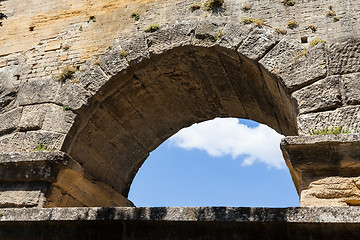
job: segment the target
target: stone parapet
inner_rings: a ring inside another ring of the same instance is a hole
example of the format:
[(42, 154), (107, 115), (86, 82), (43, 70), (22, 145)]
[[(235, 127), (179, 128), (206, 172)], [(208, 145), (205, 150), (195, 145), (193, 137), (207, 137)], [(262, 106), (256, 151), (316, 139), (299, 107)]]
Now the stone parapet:
[(201, 207), (185, 208), (181, 207), (171, 208), (161, 207), (163, 208), (87, 208), (15, 209), (1, 209), (0, 224), (1, 231), (0, 235), (2, 239), (91, 239), (99, 239), (103, 240), (112, 239), (128, 240), (151, 239), (161, 240), (200, 239), (216, 240), (221, 239), (274, 239), (278, 240), (293, 239), (319, 239), (358, 239), (360, 232), (360, 209), (356, 207), (343, 208), (339, 207), (301, 208), (244, 208), (222, 207)]

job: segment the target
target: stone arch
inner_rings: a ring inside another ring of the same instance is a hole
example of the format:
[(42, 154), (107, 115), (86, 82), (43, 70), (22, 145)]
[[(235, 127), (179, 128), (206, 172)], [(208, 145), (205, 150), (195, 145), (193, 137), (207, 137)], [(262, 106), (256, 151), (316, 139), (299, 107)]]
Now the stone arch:
[[(182, 128), (197, 122), (208, 120), (218, 117), (235, 117), (252, 119), (268, 125), (284, 135), (297, 135), (297, 110), (295, 102), (291, 100), (289, 88), (276, 75), (276, 65), (271, 73), (265, 66), (270, 61), (263, 57), (277, 46), (281, 48), (287, 47), (294, 51), (294, 45), (280, 40), (278, 34), (273, 30), (265, 26), (255, 27), (242, 24), (204, 22), (195, 25), (181, 24), (165, 27), (154, 33), (142, 33), (124, 40), (119, 40), (100, 58), (80, 76), (80, 82), (89, 82), (88, 89), (94, 91), (94, 95), (89, 99), (89, 103), (80, 108), (74, 124), (66, 137), (62, 150), (67, 153), (83, 166), (85, 170), (95, 178), (105, 182), (126, 196), (137, 171), (150, 152), (172, 135)], [(230, 31), (230, 29), (237, 29), (229, 36), (214, 36), (221, 31)], [(290, 88), (296, 88), (299, 84), (289, 83)], [(120, 55), (126, 50), (126, 57)], [(283, 57), (281, 61), (290, 60)]]

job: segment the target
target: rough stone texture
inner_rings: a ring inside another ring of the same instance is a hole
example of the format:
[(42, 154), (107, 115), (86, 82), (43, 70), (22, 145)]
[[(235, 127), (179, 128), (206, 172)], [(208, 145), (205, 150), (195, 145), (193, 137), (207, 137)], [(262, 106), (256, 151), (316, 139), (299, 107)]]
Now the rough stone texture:
[(360, 73), (356, 73), (354, 74), (347, 74), (342, 76), (344, 89), (344, 100), (346, 104), (353, 105), (358, 105), (360, 102), (360, 87), (359, 89), (360, 83)]
[(355, 72), (360, 72), (360, 41), (357, 39), (350, 39), (345, 42), (341, 43), (336, 43), (332, 44), (329, 48), (329, 69), (331, 74), (341, 74)]
[(56, 206), (60, 207), (73, 206), (133, 206), (133, 204), (118, 193), (105, 184), (90, 178), (84, 173), (83, 169), (66, 154), (59, 152), (34, 152), (30, 153), (12, 153), (0, 155), (0, 207), (51, 207)]
[(298, 126), (300, 135), (304, 135), (309, 134), (309, 131), (313, 129), (317, 130), (321, 129), (325, 127), (336, 127), (341, 126), (347, 129), (354, 131), (360, 128), (359, 122), (360, 118), (359, 106), (346, 106), (348, 107), (339, 108), (335, 110), (331, 111), (327, 111), (316, 113), (303, 114), (298, 117)]
[(2, 230), (0, 236), (9, 239), (85, 239), (128, 239), (132, 240), (147, 239), (192, 239), (243, 239), (247, 240), (254, 239), (274, 239), (279, 240), (293, 239), (297, 240), (304, 239), (328, 239), (332, 240), (341, 239), (357, 239), (360, 232), (359, 225), (359, 207), (353, 207), (344, 208), (338, 207), (304, 208), (247, 208), (213, 207), (185, 208), (175, 207), (177, 208), (64, 208), (42, 209), (1, 209), (0, 226)]
[(340, 76), (332, 76), (321, 80), (309, 86), (303, 88), (291, 94), (293, 98), (294, 97), (297, 102), (299, 109), (300, 114), (306, 113), (314, 111), (322, 111), (336, 108), (342, 105), (341, 87)]
[(359, 205), (360, 201), (360, 191), (358, 186), (360, 171), (360, 134), (345, 134), (343, 135), (314, 136), (288, 137), (282, 140), (281, 145), (286, 162), (292, 174), (292, 177), (300, 197), (300, 202), (301, 206), (325, 206), (328, 204), (334, 206), (346, 206)]

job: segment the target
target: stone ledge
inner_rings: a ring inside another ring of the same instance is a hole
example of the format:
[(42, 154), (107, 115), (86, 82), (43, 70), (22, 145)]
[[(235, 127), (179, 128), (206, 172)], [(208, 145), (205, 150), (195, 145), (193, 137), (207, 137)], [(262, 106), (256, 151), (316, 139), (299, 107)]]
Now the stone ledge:
[(6, 208), (0, 209), (1, 214), (0, 218), (0, 222), (32, 222), (55, 221), (109, 221), (151, 221), (156, 222), (160, 221), (181, 222), (230, 222), (275, 223), (287, 222), (288, 223), (335, 223), (339, 224), (348, 223), (360, 223), (360, 207), (314, 207), (292, 208), (273, 208), (251, 207), (146, 207), (142, 208), (128, 207), (116, 207), (112, 208), (102, 207), (93, 207), (89, 208), (83, 207), (75, 207), (73, 208), (34, 208), (30, 209), (22, 208)]

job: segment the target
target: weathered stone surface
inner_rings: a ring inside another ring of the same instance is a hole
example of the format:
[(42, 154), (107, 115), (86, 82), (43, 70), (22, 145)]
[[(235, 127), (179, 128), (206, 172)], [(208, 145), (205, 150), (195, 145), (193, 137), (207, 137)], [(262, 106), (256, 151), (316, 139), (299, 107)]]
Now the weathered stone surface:
[(360, 43), (359, 39), (348, 39), (347, 41), (339, 43), (332, 44), (329, 48), (329, 68), (330, 74), (341, 74), (355, 72), (360, 72)]
[(182, 21), (172, 25), (167, 25), (161, 28), (157, 31), (153, 33), (146, 36), (146, 41), (148, 48), (149, 54), (160, 54), (177, 47), (188, 45), (190, 45), (193, 36), (192, 32), (196, 29), (196, 23), (186, 21)]
[(56, 98), (56, 103), (62, 106), (66, 106), (73, 110), (77, 110), (85, 104), (86, 104), (88, 99), (91, 95), (90, 93), (83, 88), (79, 85), (79, 84), (68, 82), (63, 85), (60, 88)]
[(318, 180), (312, 181), (307, 188), (301, 191), (300, 203), (302, 207), (323, 206), (329, 206), (327, 205), (336, 206), (360, 206), (360, 177), (345, 177), (335, 176), (333, 177), (325, 177)]
[(325, 44), (319, 44), (308, 50), (302, 47), (298, 44), (287, 42), (283, 40), (259, 61), (267, 70), (279, 76), (286, 87), (291, 91), (298, 89), (306, 85), (326, 76), (327, 72), (327, 61), (326, 48)]
[(59, 88), (59, 82), (58, 82), (54, 79), (42, 79), (40, 80), (23, 83), (25, 84), (20, 88), (17, 99), (17, 103), (20, 105), (28, 105), (42, 103), (55, 102), (56, 96), (56, 94)]
[(5, 132), (10, 132), (16, 129), (20, 120), (21, 114), (23, 109), (21, 108), (17, 108), (15, 109), (10, 111), (2, 114), (0, 114), (0, 134), (7, 133)]
[(296, 43), (292, 42), (283, 39), (270, 51), (262, 58), (259, 62), (266, 70), (275, 75), (279, 75), (281, 71), (284, 71), (285, 66), (289, 65), (289, 63), (295, 59), (297, 55), (296, 53), (304, 50), (304, 48), (295, 42)]
[(342, 75), (343, 86), (344, 90), (344, 99), (347, 105), (348, 104), (359, 104), (360, 102), (360, 87), (359, 89), (360, 83), (360, 73), (353, 73), (355, 74), (350, 74)]
[(78, 77), (79, 81), (79, 84), (88, 91), (93, 94), (95, 94), (108, 79), (108, 78), (101, 69), (97, 66), (92, 66), (94, 67), (90, 67), (79, 73)]
[(300, 115), (298, 119), (299, 134), (304, 135), (309, 134), (309, 131), (314, 129), (318, 130), (322, 129), (326, 127), (337, 127), (341, 126), (346, 129), (349, 129), (353, 131), (360, 129), (360, 117), (359, 106), (346, 106), (348, 107), (339, 108), (335, 110), (331, 111), (327, 111), (316, 113), (312, 113)]
[(0, 185), (0, 206), (3, 208), (31, 208), (36, 207), (40, 208), (45, 206), (46, 199), (45, 195), (48, 188), (48, 183), (20, 183), (6, 182), (5, 184), (3, 181)]
[(104, 56), (99, 59), (100, 63), (99, 64), (102, 70), (109, 76), (113, 76), (117, 74), (123, 70), (129, 67), (128, 63), (126, 59), (128, 54), (129, 54), (126, 49), (122, 49), (119, 45), (116, 45), (109, 49)]
[(292, 97), (296, 100), (298, 105), (300, 114), (311, 112), (323, 111), (324, 110), (333, 109), (337, 107), (340, 107), (342, 103), (341, 88), (340, 76), (331, 76), (310, 85), (292, 93)]
[(358, 205), (360, 202), (360, 191), (357, 186), (358, 178), (360, 171), (360, 134), (343, 134), (341, 135), (315, 136), (287, 137), (281, 141), (281, 148), (287, 164), (300, 197), (300, 202), (301, 206), (326, 206), (330, 204), (334, 206), (341, 206)]
[(229, 19), (226, 24), (223, 30), (224, 35), (222, 36), (221, 41), (218, 45), (226, 48), (228, 49), (235, 50), (236, 50), (248, 35), (253, 26), (249, 25), (239, 22), (238, 19)]
[(43, 151), (38, 151), (40, 152), (0, 154), (0, 207), (24, 207), (85, 206), (133, 206), (133, 204), (106, 184), (90, 178), (85, 174), (81, 166), (67, 155), (61, 152)]
[(147, 33), (141, 32), (143, 33), (136, 34), (136, 35), (129, 38), (127, 38), (124, 36), (120, 36), (118, 40), (120, 45), (121, 45), (121, 49), (124, 49), (127, 53), (128, 54), (126, 58), (126, 59), (131, 66), (134, 64), (139, 63), (144, 60), (148, 59), (150, 55), (148, 51), (148, 46), (146, 42), (146, 36), (152, 33)]
[(50, 104), (47, 109), (42, 128), (44, 130), (67, 134), (66, 133), (70, 130), (76, 116), (76, 114), (70, 110), (65, 109), (62, 107), (54, 104)]
[(21, 131), (36, 130), (41, 129), (45, 116), (46, 113), (49, 108), (49, 104), (36, 104), (38, 105), (33, 105), (25, 106), (23, 109), (23, 113), (20, 120), (19, 127)]
[(278, 36), (274, 30), (267, 27), (263, 27), (259, 26), (261, 27), (256, 27), (251, 31), (247, 37), (241, 44), (238, 49), (238, 52), (253, 60), (258, 60), (264, 56), (279, 40)]

